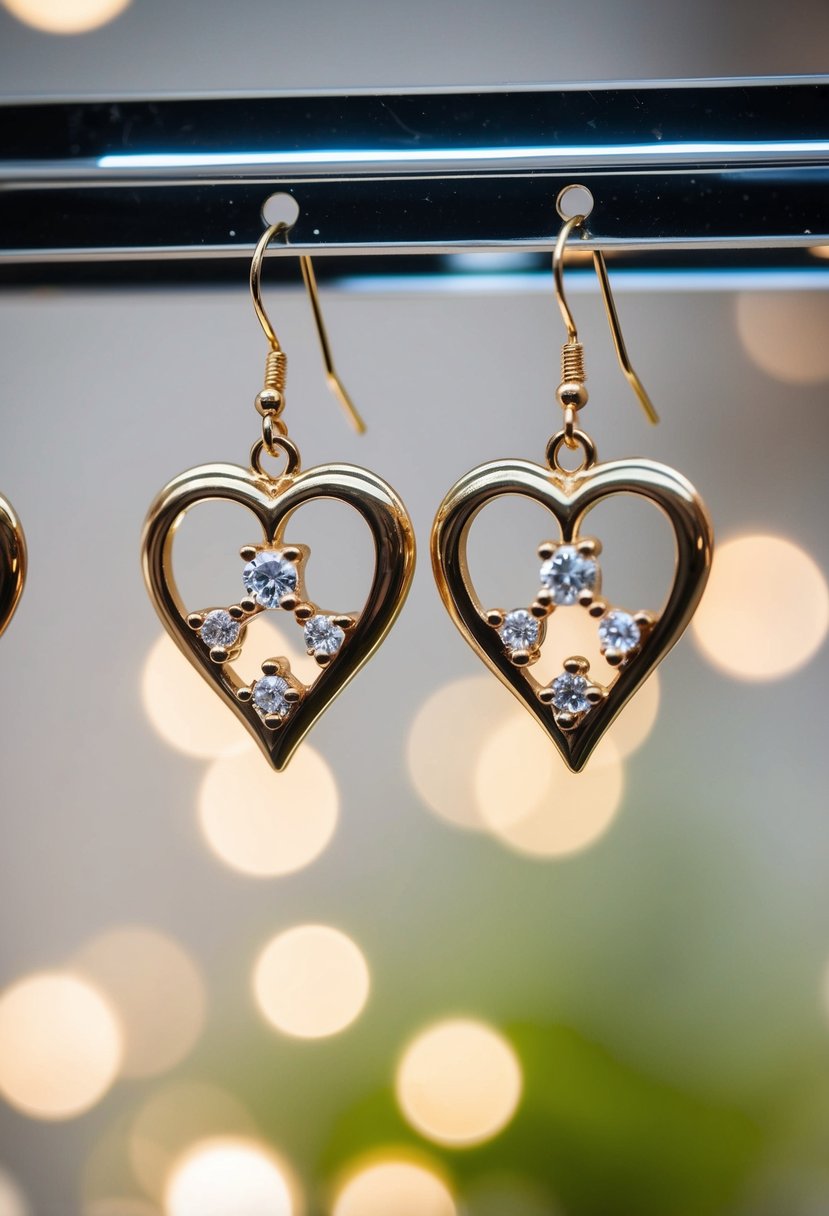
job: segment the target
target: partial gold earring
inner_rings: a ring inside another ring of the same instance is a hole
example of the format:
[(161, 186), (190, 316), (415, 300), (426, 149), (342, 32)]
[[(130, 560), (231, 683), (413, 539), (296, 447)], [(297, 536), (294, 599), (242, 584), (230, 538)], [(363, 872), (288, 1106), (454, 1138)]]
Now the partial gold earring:
[[(562, 375), (556, 394), (563, 424), (548, 442), (544, 466), (517, 459), (494, 461), (472, 470), (452, 487), (439, 508), (432, 530), (432, 563), (439, 592), (458, 629), (477, 654), (522, 703), (549, 736), (572, 771), (580, 771), (612, 722), (685, 631), (699, 602), (709, 574), (713, 545), (712, 525), (702, 500), (686, 478), (670, 467), (637, 457), (600, 464), (593, 440), (580, 426), (580, 413), (588, 403), (584, 352), (563, 288), (564, 253), (572, 232), (585, 231), (585, 215), (569, 218), (560, 229), (552, 260), (555, 293), (568, 335), (562, 350)], [(675, 538), (675, 573), (667, 601), (660, 610), (617, 605), (602, 588), (599, 539), (581, 531), (586, 516), (598, 503), (618, 495), (631, 495), (651, 501), (667, 517)], [(546, 506), (555, 525), (552, 536), (537, 546), (537, 592), (524, 605), (509, 609), (485, 607), (479, 600), (468, 569), (467, 544), (472, 522), (485, 505), (505, 495), (520, 495)], [(592, 672), (585, 657), (572, 654), (549, 684), (537, 681), (530, 670), (540, 657), (546, 634), (560, 611), (586, 612), (594, 621), (604, 669)], [(651, 423), (658, 421), (653, 405), (630, 362), (618, 318), (602, 253), (596, 250), (593, 258), (619, 362)], [(569, 451), (579, 463), (570, 468), (564, 460)]]
[(23, 591), (27, 568), (27, 551), (24, 533), (16, 513), (7, 499), (0, 495), (0, 636), (12, 620)]
[[(228, 464), (201, 465), (178, 476), (163, 489), (149, 510), (142, 541), (143, 567), (149, 594), (166, 629), (187, 658), (246, 727), (273, 767), (281, 772), (319, 716), (381, 644), (403, 606), (414, 572), (415, 544), (410, 518), (400, 498), (384, 480), (366, 469), (346, 464), (326, 464), (303, 471), (299, 452), (284, 422), (287, 359), (262, 301), (261, 274), (266, 250), (275, 237), (287, 234), (288, 226), (278, 222), (262, 233), (250, 265), (250, 288), (254, 309), (269, 343), (263, 386), (254, 400), (261, 422), (261, 436), (252, 446), (249, 468)], [(255, 518), (260, 535), (248, 538), (241, 547), (239, 599), (231, 605), (185, 605), (173, 577), (173, 542), (176, 529), (188, 511), (208, 500), (226, 500), (244, 507)], [(362, 517), (374, 545), (375, 567), (362, 609), (321, 609), (309, 592), (313, 568), (309, 546), (286, 536), (297, 509), (320, 498), (346, 503)], [(308, 685), (293, 672), (287, 656), (275, 655), (264, 662), (259, 677), (243, 681), (233, 666), (243, 649), (249, 623), (266, 611), (276, 613), (293, 626), (318, 667), (317, 677)], [(358, 432), (366, 429), (335, 370), (321, 311), (311, 259), (299, 258), (319, 337), (327, 380)], [(282, 461), (281, 471), (273, 473), (264, 464), (266, 457)]]

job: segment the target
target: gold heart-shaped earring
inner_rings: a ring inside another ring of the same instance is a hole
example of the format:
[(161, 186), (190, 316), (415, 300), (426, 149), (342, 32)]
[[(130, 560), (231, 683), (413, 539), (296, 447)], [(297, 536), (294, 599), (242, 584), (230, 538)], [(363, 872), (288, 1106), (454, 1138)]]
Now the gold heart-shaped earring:
[[(410, 518), (401, 500), (384, 480), (365, 469), (345, 464), (328, 464), (301, 471), (299, 453), (283, 421), (286, 358), (261, 301), (261, 271), (266, 249), (274, 237), (289, 230), (283, 222), (271, 225), (258, 241), (251, 264), (250, 283), (255, 310), (270, 345), (266, 361), (265, 385), (254, 401), (262, 420), (262, 437), (253, 444), (249, 468), (228, 464), (201, 465), (178, 476), (162, 490), (148, 512), (142, 542), (143, 568), (149, 594), (166, 629), (189, 660), (241, 720), (274, 768), (281, 772), (319, 716), (380, 645), (402, 608), (414, 574), (415, 544)], [(324, 611), (307, 596), (306, 573), (310, 552), (306, 545), (285, 539), (285, 530), (297, 508), (321, 498), (345, 503), (361, 515), (372, 537), (376, 564), (366, 600), (360, 612)], [(246, 507), (261, 528), (262, 538), (241, 547), (240, 598), (236, 604), (207, 608), (184, 604), (174, 582), (172, 563), (173, 533), (189, 510), (208, 500), (226, 500)], [(288, 614), (303, 633), (305, 647), (320, 667), (317, 677), (307, 686), (292, 672), (285, 656), (275, 656), (263, 662), (261, 675), (251, 682), (241, 680), (233, 666), (244, 645), (247, 624), (256, 616), (271, 609)], [(320, 339), (328, 382), (360, 432), (365, 429), (334, 369), (321, 314), (311, 258), (299, 259)], [(273, 475), (262, 466), (265, 454), (285, 461), (282, 471)]]
[[(569, 337), (562, 349), (562, 381), (556, 393), (564, 413), (563, 428), (548, 442), (546, 467), (518, 459), (490, 462), (471, 471), (451, 488), (440, 507), (432, 529), (432, 562), (438, 589), (454, 622), (472, 648), (535, 717), (573, 772), (581, 771), (610, 724), (684, 632), (701, 598), (710, 570), (713, 542), (712, 526), (704, 505), (691, 484), (673, 468), (638, 458), (599, 463), (593, 441), (578, 425), (578, 412), (587, 402), (583, 351), (563, 290), (563, 263), (567, 240), (575, 228), (584, 231), (585, 215), (568, 218), (559, 234), (553, 256), (554, 288)], [(662, 611), (634, 611), (615, 605), (601, 593), (600, 541), (579, 531), (584, 517), (597, 503), (615, 495), (638, 495), (659, 507), (673, 528), (676, 550), (674, 581)], [(522, 495), (545, 506), (556, 522), (559, 535), (538, 546), (540, 588), (532, 604), (510, 610), (483, 608), (469, 575), (466, 551), (470, 527), (483, 506), (505, 495)], [(539, 659), (550, 615), (568, 607), (595, 617), (600, 649), (607, 666), (607, 673), (590, 672), (588, 661), (577, 654), (565, 660), (561, 673), (544, 686), (532, 677), (530, 666)], [(628, 358), (601, 251), (592, 255), (620, 364), (652, 423), (659, 420)], [(563, 451), (581, 452), (578, 467), (571, 469), (562, 464)]]
[(19, 521), (10, 503), (0, 494), (0, 635), (2, 635), (14, 615), (24, 586), (27, 562), (27, 554), (24, 534)]

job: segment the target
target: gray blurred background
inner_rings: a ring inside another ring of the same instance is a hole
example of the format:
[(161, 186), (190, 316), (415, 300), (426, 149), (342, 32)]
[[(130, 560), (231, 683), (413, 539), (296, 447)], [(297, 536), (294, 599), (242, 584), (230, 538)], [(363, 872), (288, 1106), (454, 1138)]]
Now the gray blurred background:
[[(241, 281), (238, 290), (8, 291), (0, 297), (2, 364), (0, 483), (25, 525), (32, 568), (18, 615), (0, 643), (0, 990), (33, 973), (67, 968), (101, 933), (136, 925), (177, 943), (198, 978), (192, 1036), (171, 1063), (116, 1082), (91, 1109), (67, 1120), (39, 1119), (0, 1099), (0, 1216), (166, 1216), (161, 1169), (135, 1170), (135, 1123), (170, 1086), (200, 1085), (237, 1103), (189, 1132), (187, 1111), (143, 1124), (163, 1163), (203, 1134), (249, 1132), (290, 1161), (309, 1214), (331, 1211), (337, 1175), (364, 1152), (410, 1144), (445, 1174), (457, 1211), (473, 1215), (827, 1216), (829, 1212), (829, 1015), (824, 987), (829, 941), (825, 648), (793, 674), (771, 681), (734, 679), (709, 662), (689, 635), (663, 667), (659, 719), (645, 743), (625, 760), (624, 795), (609, 830), (577, 855), (545, 859), (434, 815), (413, 780), (412, 723), (440, 686), (481, 672), (441, 607), (428, 566), (428, 529), (443, 494), (463, 471), (502, 454), (540, 459), (553, 428), (560, 322), (551, 296), (532, 291), (327, 294), (326, 314), (339, 368), (370, 429), (356, 438), (325, 391), (308, 306), (299, 291), (270, 291), (269, 308), (290, 359), (288, 422), (309, 466), (332, 459), (368, 465), (396, 487), (412, 513), (421, 553), (409, 604), (382, 650), (314, 730), (310, 744), (329, 764), (341, 796), (337, 832), (313, 863), (282, 877), (252, 878), (222, 863), (200, 832), (196, 800), (210, 760), (181, 754), (154, 729), (142, 700), (142, 672), (161, 631), (142, 584), (137, 547), (146, 505), (179, 470), (210, 460), (244, 461), (258, 425), (251, 401), (260, 384), (264, 343)], [(0, 8), (0, 80), (5, 95), (22, 97), (614, 80), (821, 72), (829, 45), (829, 10), (824, 3), (473, 3), (401, 5), (136, 0), (113, 24), (74, 38), (33, 31)], [(720, 541), (754, 532), (787, 538), (829, 572), (826, 473), (829, 304), (821, 292), (793, 296), (624, 292), (618, 300), (630, 350), (664, 421), (648, 429), (617, 369), (596, 292), (573, 296), (590, 361), (591, 399), (585, 419), (604, 456), (645, 455), (679, 467), (705, 495)], [(400, 1115), (392, 1090), (399, 1051), (422, 1026), (460, 1013), (499, 1026), (522, 1062), (523, 1102), (503, 1136), (456, 1153), (418, 1136)], [(249, 977), (258, 952), (277, 932), (302, 922), (335, 925), (357, 941), (372, 971), (370, 1002), (348, 1031), (315, 1044), (277, 1034), (256, 1009)], [(485, 516), (472, 555), (485, 594), (511, 608), (535, 591), (533, 553), (547, 526), (523, 508)], [(182, 585), (194, 606), (232, 596), (248, 525), (207, 507), (208, 522), (184, 529)], [(660, 527), (631, 507), (597, 522), (623, 595), (659, 604), (670, 549)], [(326, 551), (322, 508), (299, 538), (314, 546), (319, 600), (356, 608), (371, 562), (358, 528), (345, 521)], [(449, 772), (457, 820), (476, 820), (468, 771), (509, 694), (495, 688), (492, 713), (473, 740), (459, 720), (434, 728), (435, 763)], [(772, 367), (776, 334), (794, 330), (783, 364)], [(796, 588), (782, 587), (786, 619), (801, 610)], [(169, 1004), (175, 1022), (178, 987), (145, 1004)]]

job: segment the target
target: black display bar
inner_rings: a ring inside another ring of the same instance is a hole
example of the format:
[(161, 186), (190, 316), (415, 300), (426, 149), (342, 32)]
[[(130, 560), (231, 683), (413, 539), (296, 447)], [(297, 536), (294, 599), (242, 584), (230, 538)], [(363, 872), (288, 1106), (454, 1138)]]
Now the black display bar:
[(293, 250), (335, 256), (323, 278), (466, 272), (475, 262), (455, 255), (475, 251), (530, 255), (550, 249), (559, 223), (554, 200), (567, 184), (584, 183), (594, 196), (590, 238), (635, 268), (692, 268), (701, 253), (710, 266), (780, 267), (827, 270), (829, 263), (808, 251), (829, 243), (829, 77), (622, 86), (463, 91), (24, 102), (0, 105), (0, 283), (108, 281), (124, 283), (154, 281), (223, 281), (248, 257), (262, 229), (262, 205), (276, 191), (292, 195), (300, 209), (290, 237)]

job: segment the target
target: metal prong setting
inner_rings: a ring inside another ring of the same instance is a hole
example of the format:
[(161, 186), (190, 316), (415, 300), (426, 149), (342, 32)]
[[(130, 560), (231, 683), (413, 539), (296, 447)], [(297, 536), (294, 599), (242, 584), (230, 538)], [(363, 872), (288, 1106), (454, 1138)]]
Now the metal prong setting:
[[(601, 586), (601, 570), (597, 561), (602, 549), (601, 541), (593, 537), (577, 537), (566, 541), (544, 541), (538, 546), (537, 553), (543, 564), (540, 573), (542, 583), (530, 611), (539, 618), (549, 615), (559, 607), (577, 604), (590, 611)], [(548, 572), (546, 568), (561, 550), (576, 567), (582, 567), (570, 573), (568, 584), (567, 577), (553, 567)]]
[(313, 604), (304, 606), (309, 610), (301, 617), (298, 609), (295, 615), (299, 623), (311, 621), (305, 633), (306, 650), (321, 668), (327, 668), (340, 652), (349, 632), (353, 630), (356, 624), (356, 618), (350, 615), (340, 614), (335, 615), (322, 613)]
[(606, 662), (613, 668), (619, 668), (625, 665), (640, 652), (656, 623), (656, 615), (647, 611), (639, 611), (632, 614), (620, 609), (603, 605), (603, 612), (599, 614), (599, 641), (602, 654)]
[(243, 703), (252, 703), (267, 729), (275, 730), (282, 726), (292, 710), (302, 699), (305, 689), (292, 675), (289, 662), (284, 656), (265, 659), (261, 665), (262, 676), (248, 685), (243, 685), (236, 690), (236, 699)]
[[(325, 614), (311, 601), (306, 598), (304, 586), (304, 566), (310, 555), (310, 548), (302, 545), (280, 545), (276, 539), (269, 545), (241, 547), (240, 556), (247, 562), (253, 561), (259, 553), (276, 553), (283, 561), (296, 566), (295, 586), (289, 588), (272, 607), (290, 612), (299, 626), (303, 628), (307, 642), (311, 636), (314, 641), (306, 647), (321, 669), (329, 666), (336, 657), (348, 633), (354, 630), (358, 618), (351, 614)], [(283, 657), (268, 658), (261, 664), (262, 676), (248, 685), (242, 685), (236, 691), (237, 700), (243, 703), (251, 702), (268, 730), (278, 729), (307, 692), (306, 687), (293, 677), (288, 660)], [(266, 610), (270, 605), (261, 604), (249, 595), (226, 611), (236, 620), (243, 621)], [(225, 662), (238, 655), (240, 647), (235, 647), (233, 653), (215, 646), (210, 655), (217, 662)], [(193, 628), (201, 627), (205, 614), (192, 614)]]
[(189, 614), (187, 620), (188, 627), (198, 634), (207, 648), (211, 662), (221, 666), (240, 656), (245, 635), (245, 626), (251, 613), (246, 613), (240, 605), (233, 605), (228, 608), (213, 608)]
[(508, 612), (501, 609), (492, 609), (485, 611), (484, 616), (487, 623), (498, 631), (505, 653), (512, 664), (518, 667), (526, 667), (535, 663), (540, 658), (545, 632), (545, 612), (537, 613), (534, 606), (529, 609), (514, 609)]
[(566, 673), (574, 675), (585, 675), (589, 670), (589, 662), (583, 656), (574, 656), (564, 660), (563, 667)]
[[(619, 668), (640, 651), (656, 620), (652, 613), (641, 611), (633, 615), (612, 607), (601, 596), (601, 570), (597, 560), (602, 551), (601, 541), (593, 537), (577, 537), (566, 540), (547, 540), (538, 545), (537, 554), (544, 564), (541, 569), (542, 586), (528, 609), (515, 609), (509, 612), (499, 608), (490, 608), (482, 613), (488, 625), (498, 631), (507, 659), (517, 668), (528, 667), (540, 658), (548, 618), (562, 607), (579, 606), (598, 622), (601, 652), (610, 667)], [(590, 711), (605, 702), (612, 685), (606, 687), (591, 680), (589, 661), (582, 656), (574, 655), (564, 660), (562, 673), (544, 687), (535, 686), (538, 699), (542, 704), (551, 706), (555, 722), (562, 731), (575, 731)]]
[(240, 556), (246, 565), (252, 562), (261, 554), (273, 554), (291, 567), (295, 567), (295, 571), (289, 571), (290, 578), (286, 578), (287, 584), (277, 602), (259, 602), (255, 594), (249, 592), (241, 602), (242, 607), (247, 611), (262, 611), (273, 608), (278, 608), (293, 612), (297, 606), (305, 601), (304, 580), (304, 568), (311, 551), (307, 546), (296, 544), (283, 545), (277, 537), (272, 542), (255, 545), (243, 545), (240, 550)]
[(567, 732), (575, 730), (589, 712), (607, 697), (609, 690), (589, 679), (590, 662), (582, 656), (571, 656), (564, 660), (562, 674), (552, 680), (550, 684), (538, 690), (537, 696), (541, 703), (551, 706), (555, 722), (562, 731)]
[[(327, 614), (306, 597), (304, 585), (304, 568), (310, 556), (310, 549), (304, 545), (281, 545), (276, 538), (270, 545), (244, 546), (240, 552), (243, 559), (251, 562), (259, 552), (276, 552), (281, 559), (297, 567), (296, 586), (288, 590), (278, 600), (277, 608), (292, 613), (297, 624), (305, 631), (317, 618), (321, 618), (320, 626), (330, 634), (334, 630), (337, 635), (353, 630), (357, 620), (354, 615), (338, 614)], [(306, 645), (307, 653), (312, 656), (321, 668), (327, 667), (336, 657), (344, 638), (335, 637), (336, 645), (332, 648), (330, 636), (327, 645)], [(246, 607), (250, 600), (242, 600), (242, 608)], [(265, 610), (259, 605), (255, 605), (258, 611)]]

